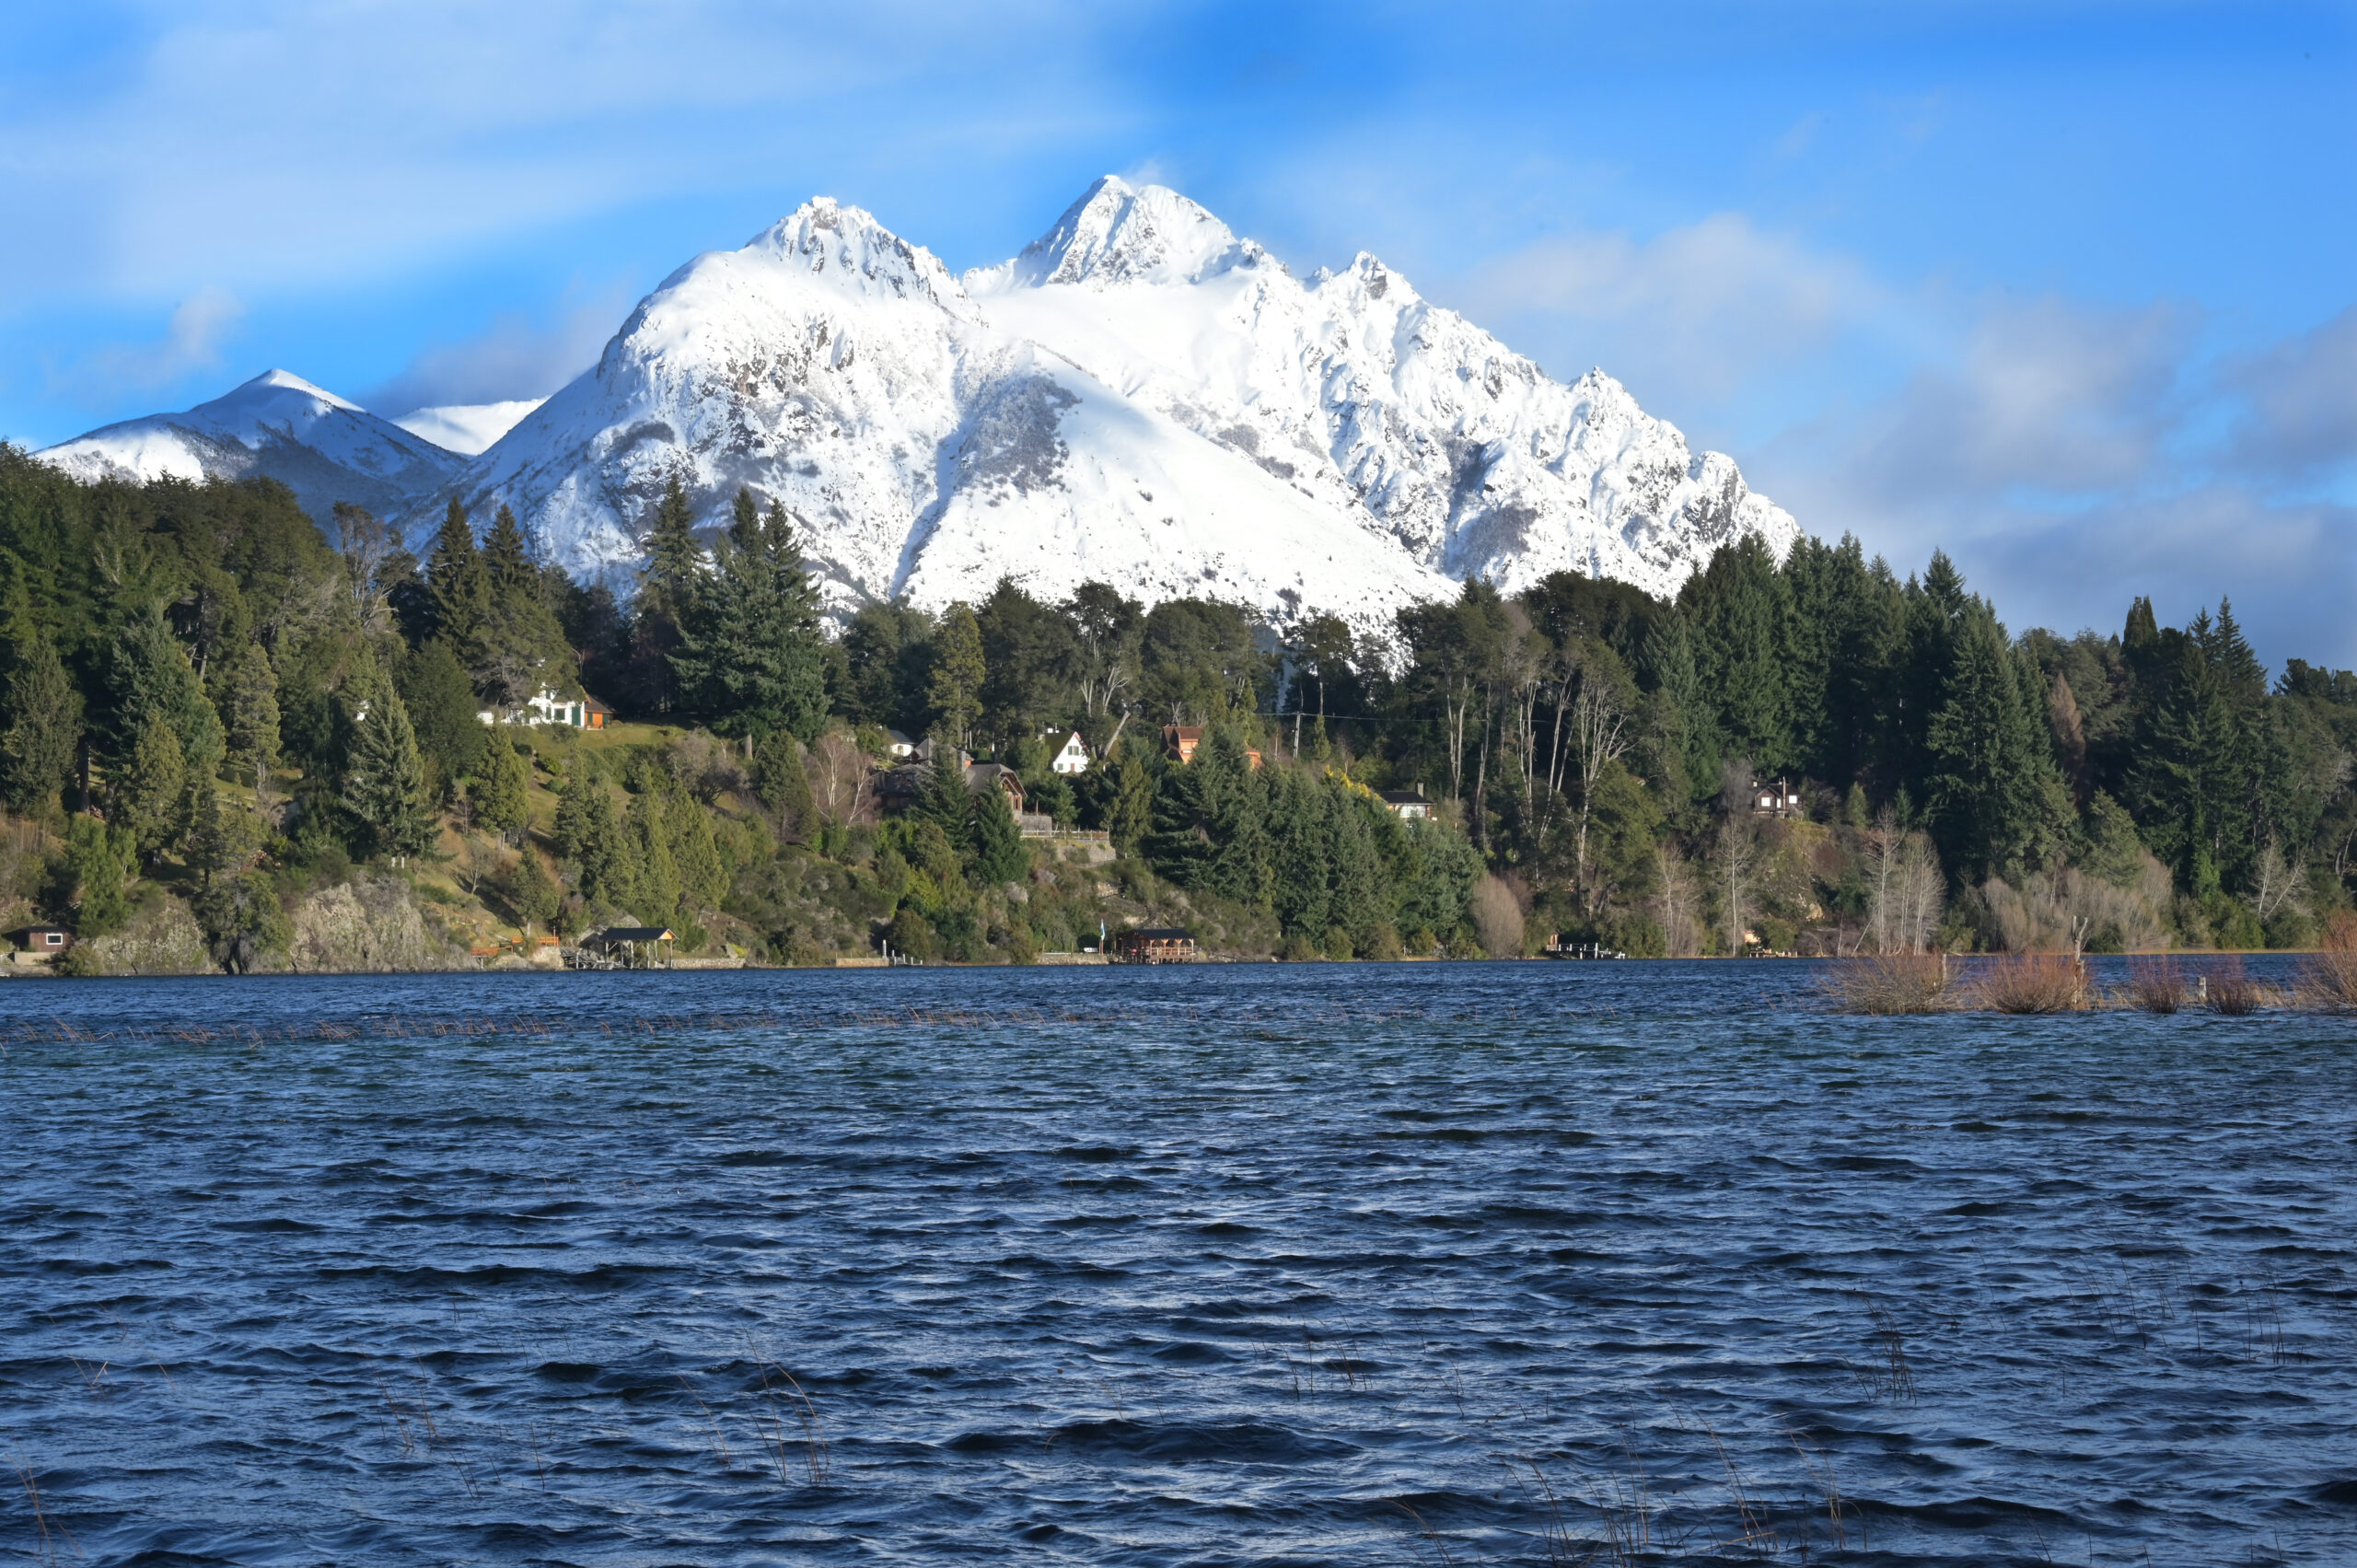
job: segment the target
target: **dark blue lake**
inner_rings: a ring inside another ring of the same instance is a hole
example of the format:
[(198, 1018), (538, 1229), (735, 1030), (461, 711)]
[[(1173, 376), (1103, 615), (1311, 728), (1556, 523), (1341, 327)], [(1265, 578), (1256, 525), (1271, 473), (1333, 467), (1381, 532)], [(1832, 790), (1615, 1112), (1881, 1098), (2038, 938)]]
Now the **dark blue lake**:
[(2196, 1564), (2357, 1562), (2357, 1027), (2314, 1015), (1855, 1019), (1821, 1011), (1804, 964), (1432, 965), (7, 983), (0, 1003), (0, 1558), (99, 1563), (1419, 1563), (1810, 1561)]

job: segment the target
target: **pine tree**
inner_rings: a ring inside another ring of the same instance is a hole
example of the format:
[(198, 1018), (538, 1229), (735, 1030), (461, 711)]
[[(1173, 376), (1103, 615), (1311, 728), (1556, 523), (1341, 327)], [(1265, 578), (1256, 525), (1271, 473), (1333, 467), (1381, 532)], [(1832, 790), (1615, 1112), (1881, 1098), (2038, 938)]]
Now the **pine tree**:
[(1111, 796), (1105, 813), (1105, 825), (1117, 854), (1126, 857), (1140, 854), (1152, 829), (1156, 792), (1154, 775), (1125, 748), (1113, 770)]
[(1271, 791), (1269, 819), (1271, 905), (1284, 936), (1320, 941), (1330, 924), (1328, 877), (1334, 859), (1327, 817), (1329, 784), (1311, 781), (1307, 775), (1289, 770), (1280, 774)]
[(682, 900), (692, 911), (717, 908), (727, 892), (727, 875), (714, 835), (710, 817), (698, 802), (684, 794), (671, 796), (666, 803), (666, 822), (669, 832), (671, 854), (679, 877)]
[(81, 699), (68, 678), (52, 642), (44, 633), (19, 624), (6, 683), (6, 728), (0, 731), (0, 793), (13, 809), (29, 816), (47, 818), (57, 810), (60, 792), (69, 784), (80, 735)]
[(631, 910), (644, 922), (666, 926), (678, 919), (681, 891), (680, 873), (670, 846), (665, 796), (658, 791), (649, 790), (632, 796), (622, 828), (633, 858)]
[(929, 770), (918, 807), (920, 817), (936, 826), (962, 859), (970, 854), (971, 846), (970, 791), (959, 749), (937, 733), (932, 739)]
[(755, 749), (752, 783), (756, 797), (779, 818), (781, 834), (806, 841), (815, 832), (819, 819), (801, 746), (788, 730), (778, 729), (762, 738)]
[(463, 505), (455, 497), (449, 502), (443, 524), (429, 552), (425, 572), (425, 587), (432, 634), (442, 637), (459, 652), (462, 662), (471, 666), (479, 650), (492, 599), (490, 578)]
[(547, 874), (537, 853), (527, 843), (506, 882), (505, 896), (511, 910), (528, 935), (533, 925), (544, 926), (555, 919), (562, 907), (562, 891)]
[(586, 863), (597, 834), (595, 800), (603, 796), (603, 790), (590, 776), (586, 764), (577, 761), (560, 782), (557, 791), (558, 805), (552, 829), (552, 842), (560, 857), (579, 865)]
[(1338, 785), (1329, 791), (1329, 827), (1333, 856), (1328, 877), (1329, 929), (1339, 929), (1349, 934), (1354, 953), (1369, 951), (1377, 928), (1389, 924), (1393, 913), (1383, 861), (1376, 846), (1364, 798)]
[(482, 550), (482, 563), (486, 584), (485, 610), (475, 642), (473, 676), (478, 686), (498, 706), (521, 705), (543, 688), (563, 691), (574, 683), (573, 656), (561, 627), (543, 595), (540, 573), (531, 561), (522, 532), (511, 509), (503, 504)]
[(150, 711), (143, 724), (130, 755), (113, 769), (110, 790), (113, 819), (128, 829), (138, 850), (145, 855), (157, 856), (180, 837), (183, 824), (183, 806), (188, 786), (188, 767), (176, 731), (160, 713)]
[(471, 679), (456, 649), (447, 640), (436, 636), (401, 656), (398, 671), (398, 687), (421, 753), (429, 764), (429, 784), (435, 798), (445, 798), (459, 780), (478, 772), (489, 744), (491, 730), (480, 720), (481, 705)]
[(987, 673), (979, 625), (970, 606), (959, 600), (946, 610), (935, 633), (933, 668), (927, 695), (938, 726), (959, 747), (970, 747), (973, 729), (981, 710), (981, 694)]
[(692, 509), (679, 477), (669, 478), (644, 541), (646, 562), (642, 573), (641, 602), (656, 606), (677, 624), (686, 621), (703, 585), (706, 553), (694, 538)]
[(125, 886), (128, 832), (121, 828), (112, 830), (94, 817), (77, 814), (69, 821), (66, 855), (68, 877), (75, 888), (77, 935), (85, 938), (103, 935), (120, 926), (129, 912)]
[(826, 714), (823, 644), (819, 633), (817, 598), (787, 517), (774, 502), (765, 521), (757, 516), (749, 493), (739, 490), (732, 528), (714, 549), (712, 578), (681, 629), (679, 647), (669, 661), (690, 704), (711, 718), (716, 733), (756, 737), (784, 729), (806, 740), (814, 738)]
[(1023, 844), (1004, 791), (995, 786), (971, 793), (970, 832), (973, 881), (986, 889), (1019, 879), (1028, 871), (1029, 855)]
[(169, 725), (179, 744), (184, 767), (210, 772), (223, 757), (225, 747), (220, 721), (182, 647), (163, 621), (160, 609), (153, 607), (125, 622), (109, 646), (104, 671), (107, 700), (100, 710), (102, 752), (111, 764), (126, 761), (151, 714)]
[(278, 761), (282, 717), (276, 699), (278, 683), (267, 655), (258, 643), (247, 642), (233, 655), (224, 677), (224, 692), (228, 710), (226, 715), (226, 759), (240, 779), (250, 780), (259, 796), (265, 790), (270, 772)]
[(1966, 617), (1957, 635), (1945, 685), (1947, 699), (1928, 726), (1927, 741), (1934, 770), (1930, 780), (1931, 805), (1950, 865), (1977, 877), (2037, 861), (2051, 841), (2061, 785), (2053, 766), (2035, 668), (2015, 660), (1992, 616), (1982, 608)]
[(519, 842), (529, 818), (529, 769), (524, 758), (506, 735), (494, 728), (484, 763), (469, 793), (474, 822), (491, 830), (502, 842)]
[(397, 864), (424, 852), (433, 842), (434, 820), (428, 803), (426, 779), (406, 709), (391, 682), (371, 665), (346, 688), (350, 705), (349, 738), (343, 764), (340, 804), (355, 829), (365, 854), (387, 856)]

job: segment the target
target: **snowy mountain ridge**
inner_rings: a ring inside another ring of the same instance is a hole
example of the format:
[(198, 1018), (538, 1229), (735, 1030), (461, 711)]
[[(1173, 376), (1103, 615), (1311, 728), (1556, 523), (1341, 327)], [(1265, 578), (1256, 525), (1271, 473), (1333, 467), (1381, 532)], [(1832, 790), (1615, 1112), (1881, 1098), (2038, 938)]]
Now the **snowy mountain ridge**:
[(40, 452), (41, 459), (84, 480), (239, 479), (263, 474), (286, 482), (304, 509), (325, 527), (335, 501), (348, 501), (390, 516), (458, 476), (465, 459), (284, 369), (272, 369), (210, 401), (179, 413), (157, 414), (103, 427)]
[[(900, 595), (928, 608), (984, 596), (1003, 575), (1051, 600), (1095, 577), (1147, 600), (1210, 594), (1250, 603), (1279, 621), (1327, 609), (1375, 632), (1399, 609), (1485, 575), (1510, 593), (1557, 569), (1604, 575), (1669, 594), (1724, 541), (1757, 533), (1781, 554), (1799, 532), (1790, 516), (1748, 490), (1732, 459), (1699, 453), (1599, 370), (1566, 387), (1368, 255), (1305, 281), (1179, 192), (1101, 179), (1016, 258), (959, 275), (855, 206), (815, 198), (738, 249), (694, 257), (637, 304), (592, 368), (522, 416), (470, 461), (310, 389), (337, 411), (421, 448), (398, 505), (370, 501), (422, 542), (454, 495), (478, 514), (510, 504), (570, 571), (628, 588), (654, 504), (677, 477), (704, 521), (719, 522), (740, 486), (795, 515), (830, 612)], [(462, 409), (403, 416), (422, 431), (490, 432), (489, 415)], [(122, 452), (117, 425), (47, 453), (69, 463)], [(256, 472), (286, 457), (273, 436), (249, 449)]]

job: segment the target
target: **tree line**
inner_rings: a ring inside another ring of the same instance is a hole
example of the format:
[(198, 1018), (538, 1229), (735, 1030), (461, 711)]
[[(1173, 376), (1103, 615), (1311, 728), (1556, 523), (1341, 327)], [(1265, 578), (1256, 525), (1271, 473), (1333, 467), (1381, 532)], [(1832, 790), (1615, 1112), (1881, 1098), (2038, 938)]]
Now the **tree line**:
[[(505, 507), (478, 520), (454, 502), (421, 561), (366, 511), (338, 506), (329, 539), (273, 483), (82, 483), (0, 448), (0, 795), (55, 843), (19, 899), (100, 930), (149, 882), (189, 899), (226, 964), (270, 949), (290, 886), (360, 865), (412, 867), (457, 834), (500, 848), (499, 897), (519, 922), (570, 927), (611, 915), (761, 927), (780, 954), (896, 932), (904, 950), (1012, 957), (1086, 933), (1086, 898), (1021, 896), (1031, 856), (999, 792), (967, 789), (959, 752), (1007, 763), (1035, 814), (1111, 837), (1134, 894), (1173, 891), (1241, 942), (1297, 955), (1502, 949), (1549, 932), (1646, 953), (1957, 946), (2300, 943), (2348, 905), (2356, 837), (2357, 678), (2293, 660), (2270, 680), (2225, 601), (2170, 628), (2140, 598), (2116, 633), (2010, 633), (1942, 554), (1904, 580), (1854, 542), (1804, 540), (1780, 563), (1755, 540), (1726, 546), (1670, 600), (1565, 573), (1509, 597), (1482, 581), (1376, 626), (1193, 598), (1146, 606), (1101, 583), (1048, 603), (1010, 581), (939, 611), (867, 602), (829, 628), (793, 517), (746, 494), (703, 528), (676, 484), (651, 508), (644, 564), (627, 601), (554, 569)], [(713, 738), (701, 749), (604, 753), (506, 720), (541, 691)], [(909, 810), (880, 821), (872, 780), (889, 732), (935, 738), (933, 772)], [(1047, 765), (1074, 729), (1097, 761), (1075, 779)], [(1166, 755), (1167, 725), (1202, 727), (1193, 762)], [(1428, 796), (1434, 820), (1403, 821), (1381, 790)]]

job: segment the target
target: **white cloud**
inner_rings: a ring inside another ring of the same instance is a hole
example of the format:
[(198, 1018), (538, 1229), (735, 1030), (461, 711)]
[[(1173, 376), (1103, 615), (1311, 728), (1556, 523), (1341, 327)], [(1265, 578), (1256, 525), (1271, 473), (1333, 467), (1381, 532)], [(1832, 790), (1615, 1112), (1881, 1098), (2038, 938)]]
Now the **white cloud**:
[(1840, 334), (1875, 318), (1887, 305), (1887, 292), (1851, 258), (1814, 251), (1790, 237), (1762, 231), (1738, 213), (1720, 213), (1642, 242), (1621, 233), (1585, 233), (1550, 238), (1511, 251), (1479, 269), (1465, 290), (1467, 313), (1567, 369), (1562, 348), (1605, 367), (1659, 400), (1715, 402), (1830, 345)]
[(367, 397), (367, 407), (393, 415), (428, 406), (466, 405), (544, 398), (590, 366), (624, 319), (631, 301), (623, 292), (616, 289), (575, 305), (553, 321), (536, 322), (518, 315), (503, 316), (477, 336), (455, 343), (432, 345), (418, 354), (401, 372)]
[(2235, 456), (2259, 469), (2294, 479), (2357, 467), (2357, 307), (2351, 307), (2316, 328), (2229, 362), (2227, 381), (2247, 404), (2234, 431)]
[(217, 368), (223, 362), (223, 349), (245, 317), (245, 308), (238, 299), (224, 288), (207, 286), (186, 297), (172, 312), (161, 337), (148, 342), (103, 345), (57, 373), (52, 380), (68, 388), (110, 390), (127, 387), (145, 391), (168, 385), (193, 372)]

